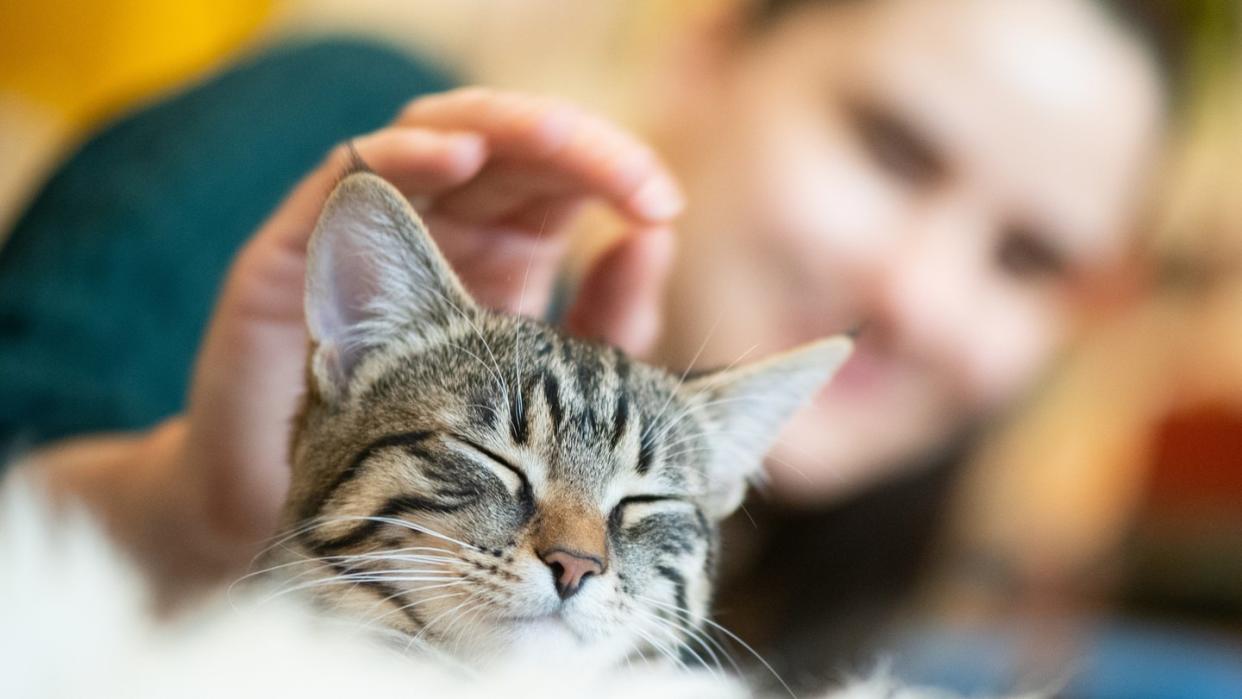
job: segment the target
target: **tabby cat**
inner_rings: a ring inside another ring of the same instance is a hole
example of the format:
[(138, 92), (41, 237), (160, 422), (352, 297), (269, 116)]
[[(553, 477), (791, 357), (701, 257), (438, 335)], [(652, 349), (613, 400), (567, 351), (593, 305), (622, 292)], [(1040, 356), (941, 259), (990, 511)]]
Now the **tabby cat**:
[(340, 181), (324, 209), (308, 249), (306, 315), (311, 345), (305, 398), (292, 438), (293, 480), (282, 523), (292, 532), (280, 554), (292, 585), (312, 590), (318, 600), (400, 638), (467, 658), (488, 657), (520, 647), (584, 646), (615, 660), (642, 656), (704, 657), (712, 652), (704, 637), (717, 551), (717, 523), (738, 506), (767, 449), (790, 414), (819, 390), (851, 352), (847, 338), (827, 339), (752, 365), (698, 375), (688, 380), (630, 359), (614, 349), (568, 337), (542, 322), (490, 312), (472, 301), (438, 251), (417, 215), (399, 192), (373, 173), (353, 172)]

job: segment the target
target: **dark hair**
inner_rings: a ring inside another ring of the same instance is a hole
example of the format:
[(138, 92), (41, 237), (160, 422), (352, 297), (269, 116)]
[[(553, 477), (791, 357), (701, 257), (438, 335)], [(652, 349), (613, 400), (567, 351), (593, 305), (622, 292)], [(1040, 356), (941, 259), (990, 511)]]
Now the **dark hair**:
[(1169, 93), (1176, 92), (1184, 82), (1186, 66), (1187, 45), (1193, 21), (1193, 2), (1168, 2), (1164, 0), (1096, 0), (1097, 4), (1105, 8), (1118, 24), (1147, 46), (1158, 65)]
[[(1183, 82), (1189, 29), (1203, 9), (1196, 6), (1205, 3), (1159, 0), (1090, 0), (1107, 11), (1120, 27), (1147, 47), (1158, 65), (1164, 84), (1170, 93), (1176, 92)], [(751, 4), (750, 25), (757, 29), (763, 29), (792, 10), (811, 5), (844, 4), (863, 0), (754, 0)]]

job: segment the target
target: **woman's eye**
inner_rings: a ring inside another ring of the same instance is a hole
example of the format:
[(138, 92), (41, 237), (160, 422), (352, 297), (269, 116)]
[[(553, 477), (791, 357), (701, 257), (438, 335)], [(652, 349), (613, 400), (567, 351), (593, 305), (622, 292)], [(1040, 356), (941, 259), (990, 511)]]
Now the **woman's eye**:
[(1063, 256), (1036, 233), (1016, 226), (1004, 234), (996, 251), (996, 264), (1007, 274), (1017, 279), (1028, 281), (1039, 281), (1060, 278), (1067, 274), (1068, 266)]
[(907, 185), (921, 188), (934, 186), (944, 178), (947, 168), (932, 146), (911, 126), (893, 114), (880, 108), (866, 105), (857, 105), (852, 109), (851, 117), (863, 147), (879, 167)]

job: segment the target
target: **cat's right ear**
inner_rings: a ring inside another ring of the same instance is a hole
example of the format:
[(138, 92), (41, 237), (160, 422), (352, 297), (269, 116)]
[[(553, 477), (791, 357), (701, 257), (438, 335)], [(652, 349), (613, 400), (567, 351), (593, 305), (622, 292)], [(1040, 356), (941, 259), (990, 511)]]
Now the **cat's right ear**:
[(707, 466), (708, 490), (704, 499), (708, 515), (718, 519), (728, 515), (741, 503), (749, 481), (760, 474), (763, 459), (787, 421), (826, 384), (848, 359), (853, 350), (853, 340), (845, 335), (840, 335), (810, 343), (749, 365), (709, 373), (684, 384), (683, 389), (697, 407), (697, 411), (708, 420), (711, 447)]
[(370, 173), (354, 173), (341, 180), (326, 203), (308, 246), (305, 305), (306, 322), (312, 343), (311, 372), (321, 395), (331, 400), (344, 398), (354, 374), (367, 354), (378, 347), (394, 344), (413, 346), (447, 329), (455, 319), (471, 316), (477, 309), (429, 236), (426, 228), (403, 195), (380, 177)]

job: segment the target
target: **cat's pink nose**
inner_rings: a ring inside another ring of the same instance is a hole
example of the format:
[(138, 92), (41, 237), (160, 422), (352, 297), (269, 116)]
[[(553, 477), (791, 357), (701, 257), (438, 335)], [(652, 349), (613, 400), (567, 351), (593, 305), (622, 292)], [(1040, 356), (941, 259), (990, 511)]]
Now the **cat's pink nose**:
[(555, 549), (544, 553), (540, 557), (550, 569), (558, 595), (563, 600), (567, 599), (576, 593), (587, 578), (592, 575), (599, 575), (603, 569), (602, 561), (594, 556), (559, 549)]

